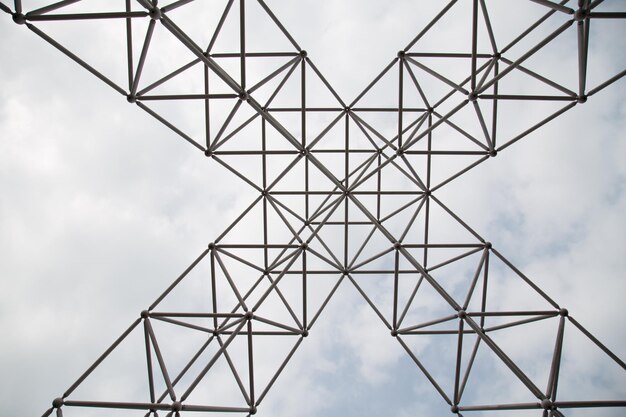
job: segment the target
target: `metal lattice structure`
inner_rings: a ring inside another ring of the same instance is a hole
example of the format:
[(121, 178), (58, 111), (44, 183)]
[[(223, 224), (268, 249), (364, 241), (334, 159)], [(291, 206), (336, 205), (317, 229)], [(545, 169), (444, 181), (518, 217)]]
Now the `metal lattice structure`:
[[(532, 0), (544, 9), (542, 17), (509, 40), (496, 39), (491, 25), (495, 19), (486, 0), (450, 1), (351, 103), (342, 99), (263, 0), (222, 0), (220, 17), (204, 38), (188, 32), (177, 14), (203, 0), (177, 0), (164, 5), (146, 0), (113, 2), (65, 0), (27, 11), (18, 0), (12, 8), (0, 2), (2, 10), (149, 114), (214, 162), (236, 175), (258, 194), (245, 210), (198, 257), (43, 415), (84, 413), (86, 409), (133, 410), (138, 415), (255, 414), (278, 377), (316, 323), (341, 285), (354, 287), (409, 356), (450, 411), (457, 415), (495, 414), (507, 410), (536, 410), (536, 416), (564, 416), (570, 409), (604, 407), (626, 411), (626, 400), (595, 398), (560, 399), (562, 353), (567, 346), (566, 333), (579, 334), (624, 374), (626, 364), (436, 196), (437, 190), (625, 76), (626, 69), (593, 86), (587, 86), (587, 62), (591, 24), (597, 19), (625, 19), (626, 13), (603, 10), (603, 1), (556, 2)], [(118, 83), (47, 33), (47, 25), (104, 18), (118, 23), (126, 84)], [(96, 378), (112, 353), (125, 349), (138, 355), (144, 367), (144, 390), (133, 399), (91, 397), (80, 389)], [(521, 328), (551, 321), (554, 330), (546, 342), (551, 351), (544, 380), (530, 374), (500, 345), (500, 333)], [(527, 62), (565, 36), (574, 40), (577, 63), (574, 86), (525, 66)], [(519, 387), (519, 401), (509, 403), (472, 402), (470, 385), (479, 390), (484, 381), (473, 376), (484, 362), (502, 366)], [(467, 23), (467, 50), (429, 50), (426, 38), (440, 30), (451, 13), (463, 13)], [(189, 59), (148, 83), (150, 53), (155, 47), (158, 32), (187, 52)], [(455, 355), (450, 363), (424, 363), (416, 347), (421, 337), (442, 337)], [(542, 110), (541, 118), (511, 134), (501, 120), (506, 107), (521, 111), (530, 104)], [(236, 400), (209, 396), (212, 372), (222, 362), (236, 389)], [(194, 119), (195, 130), (170, 117), (166, 106), (181, 106), (199, 102), (200, 117)], [(249, 49), (250, 34), (261, 25), (274, 28), (276, 35), (263, 51)], [(278, 362), (264, 361), (261, 346), (267, 341), (288, 347)], [(502, 283), (516, 287), (516, 301), (502, 306), (493, 294)], [(414, 310), (426, 299), (439, 303), (434, 315), (420, 315)], [(235, 49), (225, 52), (215, 48), (229, 28), (238, 36), (225, 43)], [(189, 337), (199, 344), (175, 353), (173, 341)], [(449, 375), (443, 382), (434, 375)]]

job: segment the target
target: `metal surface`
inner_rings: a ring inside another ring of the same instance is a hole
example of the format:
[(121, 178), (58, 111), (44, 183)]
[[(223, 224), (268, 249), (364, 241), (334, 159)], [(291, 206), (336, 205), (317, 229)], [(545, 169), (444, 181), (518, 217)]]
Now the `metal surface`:
[[(507, 44), (494, 36), (487, 0), (450, 1), (351, 103), (341, 98), (263, 0), (223, 1), (222, 16), (208, 45), (198, 45), (174, 17), (174, 11), (194, 2), (181, 0), (158, 6), (147, 0), (127, 1), (122, 9), (85, 12), (73, 8), (81, 1), (62, 1), (27, 12), (18, 0), (11, 7), (0, 2), (0, 9), (121, 94), (123, 99), (140, 107), (214, 162), (232, 172), (259, 194), (248, 207), (94, 363), (44, 414), (61, 416), (83, 408), (140, 410), (145, 416), (224, 412), (251, 415), (261, 409), (266, 395), (306, 336), (315, 336), (315, 324), (340, 286), (354, 286), (427, 379), (451, 412), (460, 415), (531, 409), (544, 416), (563, 416), (572, 408), (605, 407), (626, 409), (626, 399), (609, 401), (594, 397), (562, 402), (557, 395), (565, 332), (579, 332), (606, 355), (614, 367), (626, 371), (625, 363), (578, 323), (571, 315), (437, 197), (436, 191), (625, 76), (626, 69), (597, 85), (586, 85), (590, 26), (595, 19), (624, 18), (624, 13), (601, 12), (601, 1), (557, 2), (532, 0), (545, 7), (545, 15)], [(125, 22), (128, 84), (119, 85), (45, 33), (47, 21), (117, 19)], [(143, 401), (125, 402), (81, 397), (79, 387), (134, 333), (142, 334), (143, 344), (136, 345), (145, 363), (146, 396)], [(546, 343), (553, 347), (547, 382), (529, 376), (497, 340), (500, 331), (527, 326), (538, 321), (553, 321), (557, 329)], [(482, 381), (471, 378), (476, 357), (486, 350), (522, 384), (524, 401), (501, 404), (466, 402), (466, 387)], [(576, 36), (579, 82), (574, 90), (557, 80), (530, 70), (524, 63), (558, 37)], [(194, 58), (149, 85), (142, 81), (156, 26), (168, 31)], [(436, 23), (461, 6), (472, 24), (469, 50), (434, 52), (420, 49), (422, 37), (439, 28)], [(451, 335), (457, 358), (447, 371), (453, 382), (449, 388), (440, 383), (431, 371), (442, 364), (424, 362), (408, 340), (436, 335)], [(533, 124), (508, 137), (500, 134), (499, 107), (510, 101), (526, 103), (555, 102), (560, 104)], [(290, 48), (278, 51), (248, 52), (246, 32), (254, 23), (246, 12), (253, 1), (266, 14), (262, 17), (279, 29)], [(155, 329), (156, 324), (198, 333), (206, 339), (191, 356), (176, 359), (184, 365), (174, 369), (160, 346), (165, 342)], [(204, 104), (203, 136), (191, 135), (151, 105), (158, 100), (174, 103), (196, 99)], [(197, 387), (208, 379), (217, 361), (226, 361), (241, 394), (239, 403), (225, 404), (214, 398), (200, 399)], [(495, 268), (529, 292), (528, 304), (542, 308), (493, 309), (488, 301)], [(210, 292), (202, 308), (174, 311), (162, 308), (196, 269), (203, 267)], [(263, 384), (255, 379), (259, 356), (253, 347), (260, 338), (288, 339), (289, 351)], [(202, 92), (171, 94), (155, 93), (187, 71), (200, 68), (204, 74)], [(450, 265), (470, 260), (475, 263), (462, 292), (450, 287), (440, 272)], [(445, 307), (440, 316), (415, 319), (408, 311), (420, 303), (425, 290), (439, 298)], [(238, 51), (216, 54), (212, 49), (225, 23), (238, 25)], [(506, 90), (507, 77), (524, 75), (543, 87), (541, 94), (521, 94)], [(465, 235), (461, 241), (434, 240), (430, 233), (433, 221), (453, 225)], [(380, 303), (364, 286), (363, 277), (377, 277), (393, 296), (391, 304)], [(397, 105), (371, 105), (379, 98), (372, 91), (391, 76), (397, 88), (387, 93)], [(320, 276), (333, 280), (318, 305), (312, 306), (311, 295)], [(460, 79), (445, 71), (447, 60), (462, 61), (467, 73)], [(436, 166), (458, 156), (466, 163), (447, 167), (446, 176), (433, 176)], [(133, 39), (133, 25), (147, 22), (144, 39)], [(276, 105), (281, 96), (297, 97), (297, 105)], [(229, 109), (223, 121), (213, 119), (214, 108)], [(457, 121), (461, 113), (473, 115), (472, 127)], [(242, 240), (241, 225), (260, 224)], [(321, 92), (326, 98), (323, 104), (311, 104), (310, 97)], [(479, 31), (487, 34), (487, 49), (478, 40)], [(530, 38), (536, 39), (516, 53), (510, 52)], [(247, 167), (251, 164), (261, 168), (253, 175)], [(280, 306), (280, 314), (268, 307), (269, 303)], [(132, 49), (139, 44), (139, 57)], [(427, 93), (425, 84), (435, 85)]]

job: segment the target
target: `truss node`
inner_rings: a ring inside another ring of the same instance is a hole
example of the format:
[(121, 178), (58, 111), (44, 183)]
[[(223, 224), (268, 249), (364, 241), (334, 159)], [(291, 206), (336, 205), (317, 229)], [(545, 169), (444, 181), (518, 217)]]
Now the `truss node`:
[(149, 17), (153, 20), (161, 20), (162, 16), (162, 14), (161, 9), (157, 7), (153, 7), (153, 8), (149, 10)]
[(541, 407), (545, 410), (550, 410), (554, 408), (554, 405), (550, 399), (546, 398), (544, 398), (541, 402)]
[(13, 13), (12, 18), (15, 23), (19, 25), (24, 25), (26, 22), (26, 18), (24, 14), (20, 13)]
[(587, 18), (589, 15), (589, 11), (585, 8), (582, 7), (575, 11), (574, 16), (574, 20), (578, 22), (580, 22)]

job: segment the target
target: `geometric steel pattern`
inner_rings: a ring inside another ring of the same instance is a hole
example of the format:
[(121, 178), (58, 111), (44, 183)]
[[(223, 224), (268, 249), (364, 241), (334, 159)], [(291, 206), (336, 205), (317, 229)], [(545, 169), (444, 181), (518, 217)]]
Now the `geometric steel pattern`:
[[(131, 410), (132, 415), (255, 414), (275, 381), (322, 314), (340, 286), (354, 286), (409, 356), (451, 412), (460, 415), (493, 415), (508, 410), (535, 410), (537, 416), (563, 416), (573, 409), (595, 407), (626, 408), (626, 400), (607, 400), (596, 397), (561, 398), (563, 352), (568, 348), (568, 335), (578, 335), (597, 349), (624, 375), (626, 364), (437, 197), (437, 190), (625, 76), (626, 69), (595, 85), (586, 85), (592, 21), (626, 18), (626, 13), (603, 10), (602, 0), (561, 1), (533, 0), (544, 14), (512, 39), (497, 39), (492, 28), (498, 17), (484, 0), (450, 1), (352, 102), (341, 98), (263, 0), (223, 0), (211, 13), (219, 18), (202, 33), (192, 33), (186, 27), (202, 1), (172, 0), (163, 5), (147, 0), (113, 2), (64, 0), (27, 10), (16, 0), (13, 9), (0, 2), (1, 9), (136, 105), (256, 191), (257, 197), (81, 376), (43, 414), (60, 416), (97, 410)], [(50, 34), (55, 25), (101, 19), (111, 22), (111, 40), (123, 54), (123, 84), (113, 80)], [(550, 352), (540, 372), (530, 371), (502, 346), (502, 333), (530, 328), (537, 323), (552, 323), (544, 341)], [(132, 394), (114, 391), (100, 372), (118, 350), (141, 362), (143, 388)], [(558, 68), (552, 75), (535, 71), (529, 63), (563, 37), (571, 37), (578, 68)], [(487, 381), (477, 373), (500, 366), (520, 395), (510, 402), (480, 401), (480, 391)], [(463, 50), (438, 47), (436, 32), (447, 30), (446, 19), (456, 12), (465, 16)], [(151, 54), (161, 45), (174, 45), (190, 57), (166, 70), (151, 66)], [(449, 359), (427, 364), (420, 356), (420, 342), (436, 339)], [(511, 127), (511, 115), (532, 107), (541, 115), (532, 125)], [(229, 378), (236, 392), (222, 398), (211, 394)], [(269, 339), (271, 346), (287, 346), (280, 358), (263, 348)], [(502, 285), (515, 287), (515, 296), (502, 301)], [(212, 375), (220, 363), (229, 374)], [(437, 305), (424, 311), (425, 302)]]

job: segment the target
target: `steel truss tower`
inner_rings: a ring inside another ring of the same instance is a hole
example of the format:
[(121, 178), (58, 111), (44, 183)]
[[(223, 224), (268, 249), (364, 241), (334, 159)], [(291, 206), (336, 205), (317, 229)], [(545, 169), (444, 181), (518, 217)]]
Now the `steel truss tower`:
[[(216, 22), (203, 33), (191, 33), (185, 24), (202, 0), (57, 1), (27, 11), (27, 0), (0, 4), (3, 11), (122, 95), (205, 155), (244, 181), (258, 196), (130, 326), (43, 414), (72, 417), (101, 409), (147, 416), (255, 414), (272, 386), (306, 337), (315, 337), (315, 325), (340, 286), (352, 286), (363, 297), (441, 399), (442, 410), (459, 415), (497, 415), (506, 410), (534, 410), (537, 416), (563, 416), (573, 409), (597, 407), (626, 410), (626, 400), (604, 400), (593, 393), (574, 399), (560, 399), (558, 389), (565, 384), (561, 366), (569, 335), (577, 335), (599, 351), (625, 376), (626, 364), (582, 326), (577, 320), (436, 196), (439, 189), (622, 78), (626, 69), (595, 85), (586, 85), (591, 26), (607, 19), (625, 19), (626, 13), (606, 10), (603, 0), (560, 1), (538, 0), (514, 3), (541, 9), (542, 15), (510, 40), (495, 37), (493, 27), (498, 18), (487, 0), (449, 1), (352, 102), (343, 100), (263, 0), (224, 0), (212, 3)], [(50, 33), (52, 26), (106, 18), (124, 56), (124, 83), (119, 83)], [(109, 357), (120, 350), (142, 362), (144, 389), (135, 399), (103, 398), (82, 389), (106, 370)], [(552, 332), (544, 341), (550, 352), (542, 372), (528, 371), (500, 342), (509, 332), (530, 328), (538, 323), (553, 322)], [(576, 74), (573, 85), (526, 65), (562, 38), (571, 38), (579, 66), (555, 71)], [(510, 403), (477, 402), (487, 369), (503, 369), (518, 389), (519, 398)], [(456, 12), (466, 17), (466, 50), (430, 49), (429, 36), (449, 29), (445, 20)], [(160, 41), (175, 45), (189, 57), (165, 74), (150, 66), (150, 55)], [(453, 360), (427, 363), (419, 355), (420, 338), (439, 337), (451, 349)], [(212, 396), (214, 368), (223, 363), (236, 389), (234, 400)], [(516, 126), (517, 132), (508, 131), (506, 111), (525, 111), (532, 106), (542, 114), (532, 125)], [(192, 128), (169, 117), (168, 108), (181, 107), (196, 103), (200, 114)], [(288, 347), (278, 362), (270, 365), (261, 346), (268, 341)], [(504, 304), (499, 298), (503, 284), (514, 287), (518, 296)], [(417, 314), (424, 301), (439, 303), (433, 315)], [(251, 40), (267, 42), (263, 51), (250, 49)], [(232, 48), (229, 52), (215, 48), (221, 41)]]

